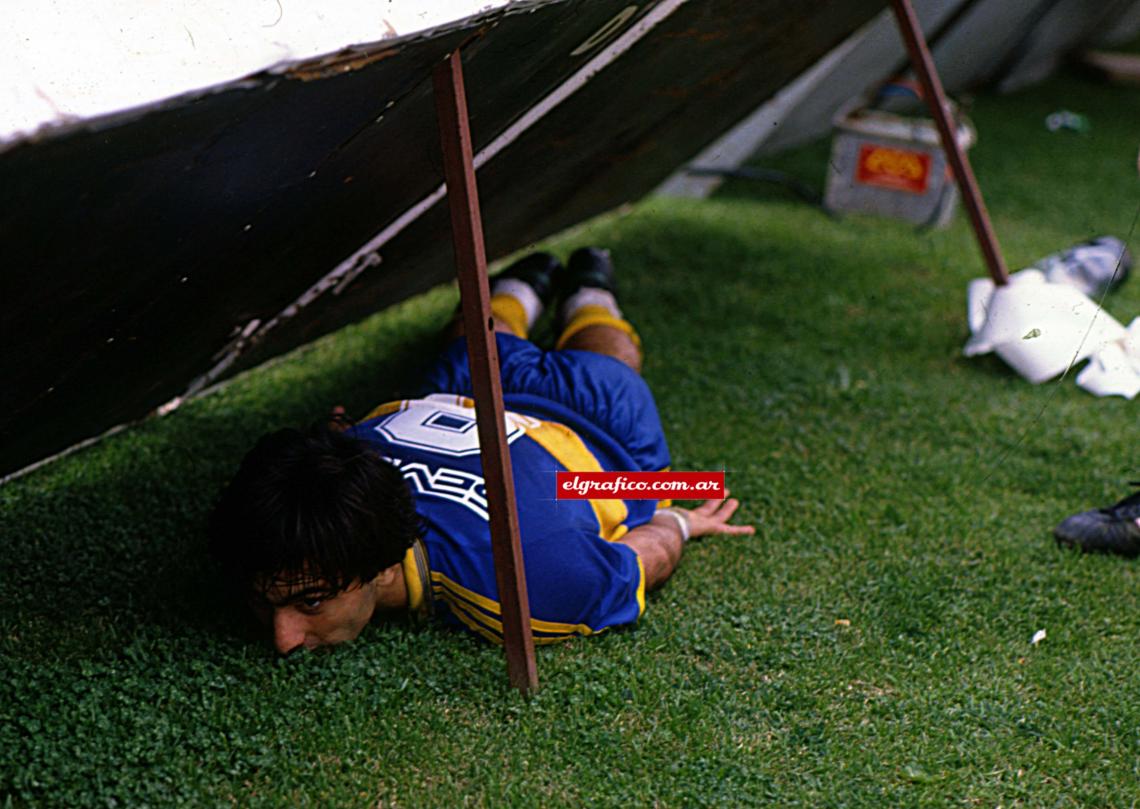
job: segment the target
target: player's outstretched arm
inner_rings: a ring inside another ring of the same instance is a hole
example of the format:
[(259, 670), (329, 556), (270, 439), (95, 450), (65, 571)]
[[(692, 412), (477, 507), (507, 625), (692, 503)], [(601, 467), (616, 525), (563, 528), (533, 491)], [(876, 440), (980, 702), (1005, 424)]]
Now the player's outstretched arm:
[(728, 522), (741, 504), (734, 497), (718, 500), (709, 500), (692, 509), (675, 507), (658, 513), (651, 522), (629, 531), (619, 542), (630, 546), (638, 555), (645, 571), (646, 589), (652, 589), (664, 583), (672, 574), (680, 559), (686, 537), (683, 526), (687, 527), (687, 539), (717, 534), (750, 535), (756, 533), (752, 525), (733, 525)]

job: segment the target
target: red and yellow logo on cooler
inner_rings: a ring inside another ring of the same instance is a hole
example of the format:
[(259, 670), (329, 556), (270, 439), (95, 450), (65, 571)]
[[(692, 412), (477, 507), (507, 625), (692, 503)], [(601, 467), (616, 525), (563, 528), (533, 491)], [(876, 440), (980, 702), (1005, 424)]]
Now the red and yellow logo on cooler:
[(870, 144), (860, 146), (856, 177), (858, 183), (918, 194), (926, 193), (932, 160), (930, 154)]

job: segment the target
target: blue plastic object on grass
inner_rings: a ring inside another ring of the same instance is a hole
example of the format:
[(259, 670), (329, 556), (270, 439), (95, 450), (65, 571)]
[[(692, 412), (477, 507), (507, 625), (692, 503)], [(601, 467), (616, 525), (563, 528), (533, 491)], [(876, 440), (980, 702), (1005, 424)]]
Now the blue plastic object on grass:
[(1080, 289), (1085, 295), (1095, 299), (1119, 287), (1128, 275), (1132, 265), (1132, 258), (1125, 244), (1118, 238), (1111, 236), (1103, 236), (1040, 259), (1032, 265), (1042, 271), (1050, 283), (1065, 283)]

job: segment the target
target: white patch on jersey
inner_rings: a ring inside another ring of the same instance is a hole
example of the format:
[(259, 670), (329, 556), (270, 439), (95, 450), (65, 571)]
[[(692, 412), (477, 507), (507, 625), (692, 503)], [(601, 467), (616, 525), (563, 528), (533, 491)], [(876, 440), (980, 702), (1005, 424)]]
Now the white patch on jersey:
[(469, 472), (443, 467), (432, 468), (422, 462), (411, 462), (385, 456), (384, 459), (398, 468), (416, 494), (438, 497), (458, 504), (472, 511), (483, 520), (488, 520), (487, 502), (484, 477)]
[[(433, 395), (426, 399), (407, 402), (407, 408), (393, 412), (379, 421), (373, 429), (393, 445), (418, 449), (453, 457), (462, 457), (479, 454), (480, 446), (474, 409), (453, 402), (456, 397)], [(509, 445), (525, 434), (527, 427), (537, 425), (537, 420), (508, 411), (505, 415), (506, 440)]]

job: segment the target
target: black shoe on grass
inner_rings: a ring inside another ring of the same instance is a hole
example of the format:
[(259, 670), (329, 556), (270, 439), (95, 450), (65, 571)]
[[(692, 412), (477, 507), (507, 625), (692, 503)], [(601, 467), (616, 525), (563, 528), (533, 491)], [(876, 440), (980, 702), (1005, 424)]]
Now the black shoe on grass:
[(534, 290), (544, 308), (551, 304), (555, 295), (557, 280), (564, 272), (561, 262), (551, 254), (543, 252), (536, 252), (527, 255), (512, 264), (491, 279), (492, 292), (496, 281), (507, 279), (514, 279), (524, 282)]
[(1086, 511), (1069, 517), (1056, 527), (1054, 533), (1058, 544), (1079, 549), (1084, 552), (1112, 553), (1131, 558), (1140, 555), (1140, 490), (1110, 507)]
[(613, 263), (608, 250), (592, 247), (584, 247), (573, 252), (569, 258), (560, 286), (560, 294), (564, 300), (583, 288), (596, 288), (608, 291), (616, 295), (615, 274)]

